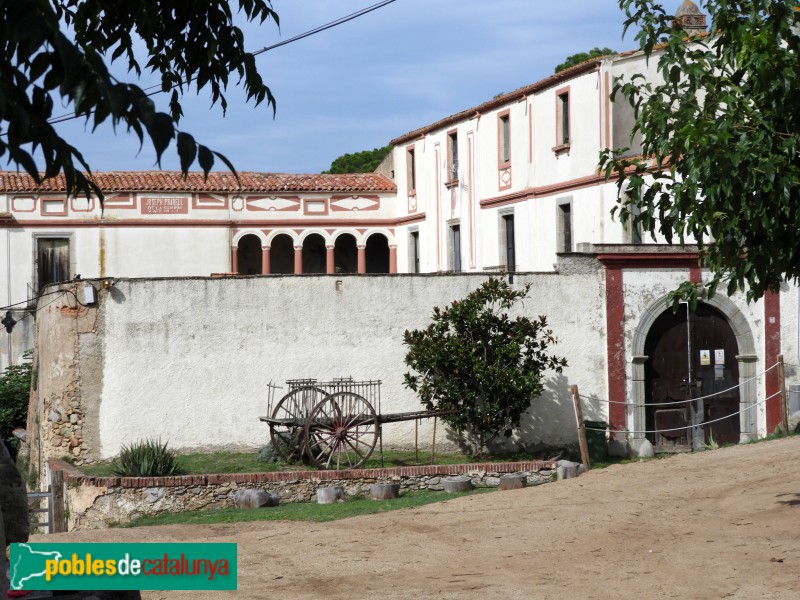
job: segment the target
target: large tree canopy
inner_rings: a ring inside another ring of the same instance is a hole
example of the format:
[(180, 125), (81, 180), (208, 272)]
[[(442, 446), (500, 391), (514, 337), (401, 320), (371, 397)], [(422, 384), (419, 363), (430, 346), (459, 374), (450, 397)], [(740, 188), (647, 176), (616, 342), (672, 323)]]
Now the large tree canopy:
[[(79, 150), (59, 135), (51, 122), (56, 101), (69, 105), (77, 117), (83, 118), (94, 128), (106, 121), (134, 132), (142, 143), (146, 137), (152, 141), (159, 164), (164, 151), (175, 140), (182, 170), (186, 173), (195, 160), (206, 173), (213, 167), (215, 155), (232, 168), (225, 157), (196, 142), (191, 135), (176, 128), (182, 114), (180, 95), (193, 86), (198, 91), (209, 88), (212, 101), (226, 110), (225, 91), (231, 75), (237, 76), (248, 97), (258, 104), (264, 100), (275, 109), (275, 100), (257, 70), (253, 54), (245, 51), (243, 33), (234, 23), (229, 0), (193, 0), (189, 3), (171, 0), (13, 0), (0, 3), (0, 40), (4, 49), (0, 61), (0, 154), (40, 181), (39, 167), (33, 155), (38, 151), (42, 157), (44, 178), (63, 172), (71, 192), (101, 193), (81, 171), (90, 169)], [(108, 63), (123, 62), (131, 75), (140, 76), (146, 70), (160, 77), (160, 91), (171, 92), (168, 112), (159, 112), (147, 93), (135, 84), (117, 80), (109, 71)], [(238, 0), (238, 11), (249, 21), (279, 20), (269, 0)]]
[[(635, 132), (641, 133), (641, 157), (625, 160), (623, 150), (607, 151), (600, 157), (607, 176), (618, 175), (621, 199), (618, 207), (621, 219), (631, 219), (652, 234), (661, 233), (669, 242), (697, 241), (701, 262), (714, 276), (708, 287), (712, 295), (720, 283), (726, 283), (728, 294), (745, 290), (749, 301), (758, 299), (768, 290), (778, 291), (781, 282), (800, 280), (800, 73), (797, 0), (710, 0), (700, 3), (710, 17), (709, 35), (691, 37), (673, 23), (673, 18), (656, 0), (618, 0), (627, 15), (626, 28), (635, 24), (640, 28), (637, 39), (646, 56), (656, 61), (661, 82), (640, 74), (614, 87), (636, 110)], [(677, 293), (696, 301), (697, 288), (686, 284)]]

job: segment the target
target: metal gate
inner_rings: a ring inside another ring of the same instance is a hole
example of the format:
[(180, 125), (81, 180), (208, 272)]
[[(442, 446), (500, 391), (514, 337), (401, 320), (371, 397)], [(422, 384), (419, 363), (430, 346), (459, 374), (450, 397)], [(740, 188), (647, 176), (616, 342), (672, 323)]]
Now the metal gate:
[[(49, 486), (47, 491), (36, 491), (27, 493), (30, 519), (30, 533), (37, 533), (40, 529), (48, 534), (53, 533), (53, 525), (54, 521), (53, 514), (53, 500), (52, 487)], [(41, 515), (46, 515), (43, 521)], [(43, 503), (46, 506), (42, 507)]]

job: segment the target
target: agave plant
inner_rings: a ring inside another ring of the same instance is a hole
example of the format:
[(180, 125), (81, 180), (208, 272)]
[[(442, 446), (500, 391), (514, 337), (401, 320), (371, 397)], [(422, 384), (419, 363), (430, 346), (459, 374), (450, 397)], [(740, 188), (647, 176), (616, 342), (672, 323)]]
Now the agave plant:
[(160, 439), (141, 440), (133, 443), (128, 446), (123, 445), (119, 455), (112, 463), (112, 469), (115, 474), (121, 476), (141, 477), (168, 476), (180, 474), (181, 470), (174, 450), (168, 448), (166, 442), (162, 443)]

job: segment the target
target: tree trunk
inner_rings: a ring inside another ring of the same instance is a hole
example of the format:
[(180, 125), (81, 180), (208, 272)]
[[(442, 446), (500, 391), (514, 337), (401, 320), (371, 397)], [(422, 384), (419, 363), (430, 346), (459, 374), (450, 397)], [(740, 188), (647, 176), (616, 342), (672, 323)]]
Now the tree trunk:
[(469, 477), (465, 476), (456, 476), (443, 479), (442, 482), (445, 491), (449, 493), (460, 493), (472, 490), (473, 486)]
[(342, 502), (345, 500), (345, 496), (343, 488), (339, 486), (333, 486), (329, 487), (321, 487), (317, 489), (317, 500), (319, 504), (330, 504), (338, 502)]
[(370, 484), (370, 497), (375, 500), (389, 500), (398, 498), (400, 494), (400, 484), (379, 484)]

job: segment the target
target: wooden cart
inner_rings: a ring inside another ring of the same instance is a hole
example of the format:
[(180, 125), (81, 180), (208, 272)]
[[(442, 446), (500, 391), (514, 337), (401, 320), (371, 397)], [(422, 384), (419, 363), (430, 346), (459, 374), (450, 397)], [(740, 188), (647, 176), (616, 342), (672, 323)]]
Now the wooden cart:
[(287, 381), (289, 391), (273, 407), (271, 401), (274, 396), (275, 386), (270, 386), (269, 415), (259, 419), (269, 425), (271, 442), (276, 452), (287, 462), (295, 462), (304, 458), (320, 469), (358, 468), (369, 458), (381, 439), (382, 425), (396, 422), (418, 420), (452, 414), (448, 411), (435, 412), (426, 410), (387, 414), (380, 414), (380, 381), (353, 381), (351, 377), (324, 382), (308, 379)]

